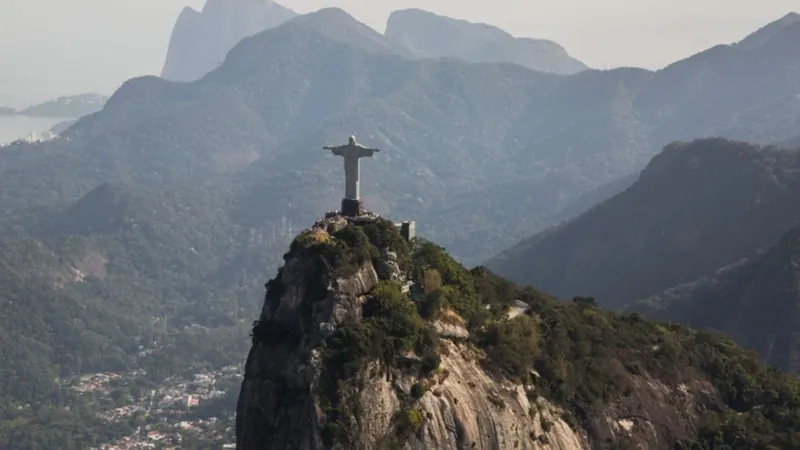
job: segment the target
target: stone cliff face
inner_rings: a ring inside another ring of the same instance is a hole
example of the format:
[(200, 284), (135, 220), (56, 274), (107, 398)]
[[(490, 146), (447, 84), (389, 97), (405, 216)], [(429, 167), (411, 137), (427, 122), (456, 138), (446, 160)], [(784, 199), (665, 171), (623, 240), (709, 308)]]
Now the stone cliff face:
[[(407, 350), (394, 366), (374, 359), (360, 365), (355, 376), (335, 379), (337, 401), (331, 401), (329, 371), (335, 359), (328, 356), (343, 338), (335, 332), (345, 325), (364, 321), (371, 314), (373, 293), (390, 280), (401, 283), (414, 301), (418, 301), (417, 288), (406, 281), (410, 276), (392, 248), (379, 246), (366, 261), (360, 261), (343, 276), (325, 270), (329, 258), (300, 249), (303, 242), (330, 243), (346, 223), (343, 219), (326, 219), (296, 239), (277, 277), (269, 283), (264, 307), (253, 331), (253, 346), (248, 357), (237, 412), (237, 448), (241, 450), (353, 448), (453, 449), (551, 449), (570, 450), (605, 448), (673, 449), (678, 442), (692, 438), (700, 414), (710, 411), (717, 412), (726, 408), (712, 384), (701, 379), (673, 385), (648, 375), (622, 371), (627, 388), (625, 394), (609, 400), (594, 412), (577, 418), (549, 399), (537, 372), (531, 369), (526, 382), (515, 381), (492, 370), (487, 355), (455, 312), (443, 313), (431, 326), (438, 335), (438, 368), (425, 374), (405, 369), (426, 358)], [(519, 303), (507, 313), (507, 317), (530, 316), (532, 310)], [(340, 412), (335, 425), (330, 412), (338, 406)], [(339, 423), (349, 423), (349, 429), (336, 431)]]
[[(324, 418), (314, 391), (321, 372), (321, 345), (334, 328), (349, 318), (357, 319), (364, 296), (378, 283), (378, 276), (372, 263), (363, 264), (354, 275), (341, 279), (319, 279), (320, 274), (315, 265), (301, 254), (288, 258), (276, 278), (268, 284), (268, 293), (257, 325), (254, 329), (254, 344), (246, 363), (246, 374), (242, 386), (237, 413), (237, 449), (314, 449), (323, 448), (321, 432)], [(328, 233), (322, 226), (316, 226), (314, 233), (326, 240)], [(261, 324), (266, 335), (260, 343), (257, 339)], [(341, 221), (333, 226), (342, 226)]]
[[(366, 295), (381, 281), (401, 276), (389, 248), (384, 251), (384, 256), (375, 263), (367, 262), (348, 278), (326, 280), (324, 297), (308, 309), (311, 297), (321, 298), (319, 292), (312, 292), (319, 283), (317, 270), (301, 255), (289, 258), (270, 288), (281, 285), (280, 294), (265, 302), (259, 321), (280, 329), (281, 342), (297, 338), (291, 352), (283, 345), (255, 344), (248, 357), (237, 413), (237, 449), (326, 449), (323, 437), (325, 419), (317, 389), (322, 368), (321, 350), (325, 339), (335, 327), (347, 321), (360, 319)], [(418, 401), (421, 423), (417, 433), (408, 443), (411, 449), (511, 448), (528, 449), (589, 449), (586, 437), (570, 428), (561, 417), (558, 409), (544, 399), (531, 403), (522, 385), (495, 380), (480, 366), (481, 354), (463, 340), (469, 334), (462, 326), (438, 322), (439, 333), (450, 338), (442, 342), (443, 355), (437, 375), (426, 381), (431, 387)], [(351, 392), (363, 409), (358, 421), (362, 432), (355, 439), (356, 448), (377, 448), (394, 427), (394, 419), (402, 407), (401, 397), (408, 394), (419, 379), (389, 370), (376, 363), (368, 365), (359, 376), (362, 385)]]
[[(522, 385), (490, 376), (479, 363), (484, 356), (467, 345), (445, 340), (442, 344), (441, 374), (432, 379), (431, 389), (420, 398), (418, 406), (425, 418), (418, 435), (409, 441), (409, 449), (457, 449), (468, 448), (491, 449), (579, 449), (590, 448), (583, 430), (573, 430), (563, 419), (560, 410), (543, 398), (531, 400), (526, 389)], [(402, 388), (409, 385), (410, 381), (397, 383)]]
[(193, 81), (200, 78), (223, 62), (228, 51), (244, 38), (277, 26), (296, 16), (294, 12), (270, 0), (208, 0), (201, 13), (188, 7), (183, 10), (178, 19), (173, 30), (166, 60), (161, 76), (172, 81)]

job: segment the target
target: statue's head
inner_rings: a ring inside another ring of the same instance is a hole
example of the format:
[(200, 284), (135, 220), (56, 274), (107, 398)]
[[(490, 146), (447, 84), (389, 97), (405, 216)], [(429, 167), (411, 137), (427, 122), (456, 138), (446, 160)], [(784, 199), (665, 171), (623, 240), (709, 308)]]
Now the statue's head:
[(356, 141), (355, 137), (351, 135), (349, 138), (349, 144), (352, 145), (356, 145)]

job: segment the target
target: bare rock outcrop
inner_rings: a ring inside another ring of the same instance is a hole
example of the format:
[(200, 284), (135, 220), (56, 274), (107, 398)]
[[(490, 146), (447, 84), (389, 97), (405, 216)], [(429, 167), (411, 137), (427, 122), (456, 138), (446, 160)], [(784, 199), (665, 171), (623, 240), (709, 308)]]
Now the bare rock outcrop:
[(543, 398), (531, 400), (526, 389), (522, 385), (493, 378), (478, 364), (483, 356), (468, 345), (443, 341), (443, 357), (440, 366), (442, 375), (436, 377), (434, 384), (420, 399), (419, 406), (426, 418), (418, 434), (408, 445), (413, 449), (458, 449), (467, 448), (490, 449), (530, 449), (576, 450), (591, 448), (584, 433), (572, 429), (563, 419), (559, 409)]

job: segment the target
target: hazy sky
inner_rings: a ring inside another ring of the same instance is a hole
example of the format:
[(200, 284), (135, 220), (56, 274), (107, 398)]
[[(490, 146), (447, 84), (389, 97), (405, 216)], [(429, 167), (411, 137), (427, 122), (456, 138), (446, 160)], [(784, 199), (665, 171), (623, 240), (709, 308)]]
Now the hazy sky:
[[(386, 18), (392, 10), (415, 7), (454, 17), (497, 25), (515, 35), (548, 38), (562, 45), (574, 56), (593, 67), (605, 68), (624, 65), (656, 68), (719, 43), (729, 43), (799, 7), (797, 0), (494, 0), (490, 2), (457, 0), (286, 0), (281, 3), (301, 13), (337, 5), (379, 31), (383, 31)], [(202, 7), (203, 0), (0, 0), (0, 104), (18, 106), (60, 95), (91, 91), (109, 94), (125, 80), (138, 75), (160, 73), (172, 27), (183, 6)]]

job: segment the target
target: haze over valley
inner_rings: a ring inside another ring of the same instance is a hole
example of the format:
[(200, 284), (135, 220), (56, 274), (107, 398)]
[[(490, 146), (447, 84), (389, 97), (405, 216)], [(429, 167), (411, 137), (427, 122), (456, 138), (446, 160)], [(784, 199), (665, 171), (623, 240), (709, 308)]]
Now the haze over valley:
[[(800, 448), (800, 362), (796, 357), (800, 208), (800, 16), (778, 1), (727, 7), (711, 20), (705, 5), (660, 6), (649, 13), (619, 0), (627, 22), (581, 4), (609, 22), (579, 30), (586, 17), (568, 18), (563, 6), (520, 7), (455, 5), (442, 0), (426, 10), (408, 1), (394, 8), (355, 1), (339, 5), (246, 0), (168, 1), (145, 12), (80, 0), (67, 11), (50, 4), (41, 24), (80, 12), (88, 17), (44, 32), (80, 31), (57, 48), (21, 34), (17, 46), (76, 55), (42, 62), (0, 48), (7, 61), (28, 61), (0, 74), (0, 331), (0, 449), (237, 449), (405, 448), (409, 449)], [(37, 1), (12, 5), (0, 24), (24, 15)], [(687, 32), (670, 44), (658, 37), (681, 25)], [(631, 48), (602, 47), (624, 35)]]

